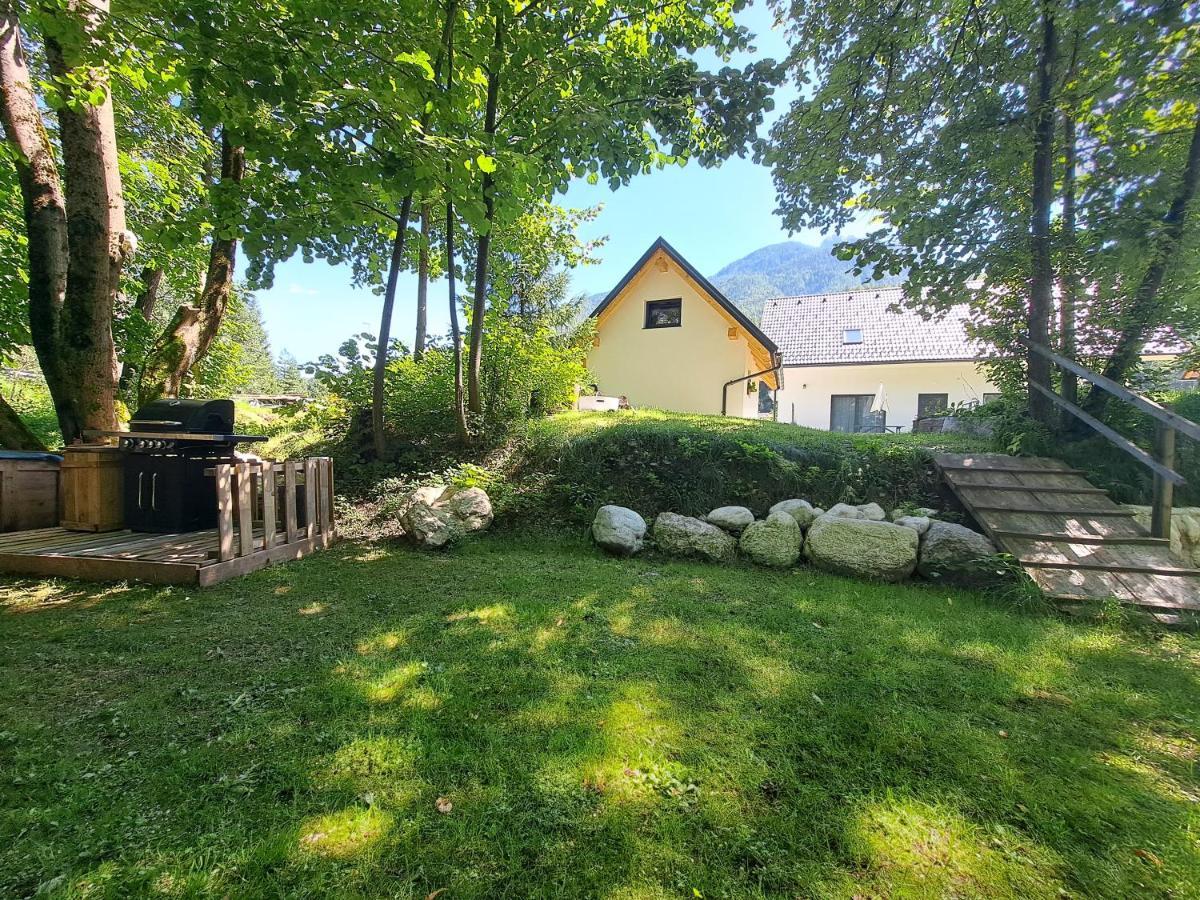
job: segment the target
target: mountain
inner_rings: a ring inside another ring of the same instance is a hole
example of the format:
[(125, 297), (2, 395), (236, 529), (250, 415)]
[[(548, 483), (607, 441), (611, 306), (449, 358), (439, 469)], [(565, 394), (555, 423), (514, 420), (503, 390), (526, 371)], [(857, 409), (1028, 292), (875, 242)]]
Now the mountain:
[(850, 273), (851, 263), (837, 259), (833, 254), (834, 240), (827, 240), (816, 246), (796, 241), (783, 242), (763, 247), (727, 265), (710, 278), (713, 284), (735, 303), (754, 321), (759, 321), (766, 301), (774, 297), (821, 293), (859, 288), (868, 283), (875, 285), (895, 284), (904, 281), (902, 276), (890, 276), (878, 281), (871, 281), (869, 271), (858, 277)]

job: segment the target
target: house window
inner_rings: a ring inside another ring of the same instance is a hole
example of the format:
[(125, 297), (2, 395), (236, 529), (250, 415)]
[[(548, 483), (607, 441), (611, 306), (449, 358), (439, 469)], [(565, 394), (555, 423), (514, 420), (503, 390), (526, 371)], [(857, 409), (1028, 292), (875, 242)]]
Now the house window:
[(923, 418), (941, 415), (947, 412), (949, 406), (947, 393), (919, 393), (917, 403), (917, 418)]
[(1003, 395), (999, 392), (984, 392), (982, 395), (982, 404), (986, 404), (1000, 399)]
[(660, 300), (646, 302), (645, 329), (677, 327), (681, 327), (681, 298)]
[(861, 329), (845, 329), (843, 332), (843, 344), (861, 344), (863, 340)]
[(886, 420), (886, 410), (875, 413), (869, 411), (876, 397), (873, 393), (863, 395), (832, 395), (831, 402), (830, 430), (835, 432), (858, 433), (880, 433), (885, 430)]

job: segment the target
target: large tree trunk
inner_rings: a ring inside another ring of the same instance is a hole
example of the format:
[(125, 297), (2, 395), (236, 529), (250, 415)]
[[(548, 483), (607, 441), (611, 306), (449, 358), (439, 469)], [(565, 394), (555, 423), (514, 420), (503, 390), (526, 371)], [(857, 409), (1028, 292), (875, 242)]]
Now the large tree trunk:
[[(1121, 383), (1138, 359), (1150, 331), (1156, 326), (1155, 311), (1161, 285), (1179, 249), (1190, 206), (1196, 195), (1200, 176), (1200, 113), (1193, 126), (1188, 155), (1177, 192), (1162, 222), (1149, 262), (1132, 300), (1123, 317), (1125, 323), (1116, 345), (1101, 373)], [(1095, 416), (1102, 415), (1110, 399), (1107, 392), (1092, 389), (1084, 407)]]
[(403, 257), (412, 203), (412, 194), (408, 193), (403, 199), (397, 225), (397, 233), (393, 243), (386, 284), (378, 338), (378, 346), (373, 374), (372, 408), (371, 412), (373, 443), (376, 458), (382, 458), (386, 449), (384, 426), (385, 379), (390, 339), (390, 332), (399, 275), (404, 263)]
[(46, 450), (45, 446), (41, 442), (27, 427), (7, 401), (0, 394), (0, 448), (11, 450)]
[(418, 255), (418, 273), (415, 336), (413, 348), (413, 359), (419, 363), (424, 358), (427, 337), (428, 288), (430, 265), (430, 248), (432, 232), (431, 217), (431, 208), (428, 201), (423, 201), (420, 209), (421, 227), (421, 242)]
[[(139, 384), (138, 393), (141, 404), (163, 397), (177, 397), (188, 373), (206, 354), (217, 334), (232, 292), (237, 252), (238, 237), (224, 237), (215, 231), (211, 240), (209, 264), (197, 303), (181, 305), (151, 351)], [(244, 148), (234, 145), (223, 130), (221, 141), (221, 181), (236, 184), (241, 182), (245, 174)]]
[[(495, 179), (491, 172), (484, 172), (482, 190), (487, 228), (477, 239), (475, 280), (471, 322), (468, 382), (468, 407), (474, 414), (482, 414), (482, 399), (480, 381), (483, 348), (484, 322), (487, 304), (487, 281), (491, 234), (494, 223), (494, 201)], [(489, 64), (484, 127), (485, 141), (493, 138), (497, 129), (498, 99), (502, 61), (504, 25), (497, 14), (493, 52)]]
[[(1042, 37), (1037, 67), (1036, 93), (1032, 108), (1034, 128), (1030, 241), (1031, 271), (1029, 307), (1027, 321), (1028, 338), (1032, 343), (1048, 346), (1050, 317), (1052, 312), (1054, 275), (1050, 227), (1050, 220), (1054, 182), (1053, 176), (1055, 119), (1052, 98), (1054, 71), (1057, 52), (1057, 35), (1054, 14), (1047, 1), (1042, 6)], [(1030, 351), (1027, 355), (1028, 398), (1031, 416), (1040, 423), (1050, 425), (1053, 421), (1053, 410), (1048, 399), (1035, 389), (1035, 385), (1049, 387), (1051, 383), (1051, 368), (1048, 360)]]
[(52, 147), (41, 118), (21, 38), (19, 19), (11, 0), (0, 0), (0, 117), (6, 140), (13, 149), (23, 201), (28, 247), (29, 285), (28, 289), (29, 317), (33, 343), (47, 381), (56, 385), (63, 381), (58, 356), (58, 325), (66, 294), (69, 255), (65, 198)]

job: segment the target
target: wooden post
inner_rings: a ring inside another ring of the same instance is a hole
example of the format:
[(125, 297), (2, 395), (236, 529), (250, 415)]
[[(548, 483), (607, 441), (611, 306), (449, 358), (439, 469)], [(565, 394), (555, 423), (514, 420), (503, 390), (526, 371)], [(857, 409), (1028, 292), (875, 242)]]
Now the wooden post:
[(303, 460), (305, 480), (306, 537), (310, 539), (316, 536), (317, 522), (317, 501), (318, 493), (317, 462), (315, 456)]
[[(1151, 532), (1153, 536), (1170, 540), (1171, 534), (1171, 519), (1173, 500), (1173, 483), (1156, 473), (1154, 477), (1154, 489)], [(1156, 422), (1156, 453), (1157, 461), (1169, 469), (1175, 469), (1175, 428), (1162, 422)]]
[(273, 461), (262, 461), (262, 483), (264, 538), (264, 549), (269, 549), (274, 546), (276, 538), (277, 518), (276, 483), (276, 474)]
[(234, 558), (233, 533), (233, 497), (231, 481), (232, 465), (228, 464), (221, 464), (216, 467), (216, 485), (218, 505), (218, 519), (219, 557), (220, 561), (226, 561)]
[(249, 463), (237, 462), (239, 550), (239, 556), (250, 556), (253, 552), (253, 518), (252, 483)]
[(298, 463), (289, 459), (284, 464), (285, 517), (286, 543), (293, 543), (299, 539), (299, 530), (298, 526), (296, 488), (297, 484), (296, 471)]

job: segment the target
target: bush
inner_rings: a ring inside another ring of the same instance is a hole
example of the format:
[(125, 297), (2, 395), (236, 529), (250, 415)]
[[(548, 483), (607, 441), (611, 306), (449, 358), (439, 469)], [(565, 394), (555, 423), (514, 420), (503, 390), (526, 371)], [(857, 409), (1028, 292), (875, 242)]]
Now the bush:
[(888, 509), (909, 502), (939, 504), (932, 462), (933, 451), (983, 449), (988, 443), (959, 435), (851, 435), (818, 431), (797, 426), (713, 416), (686, 415), (647, 410), (609, 414), (570, 413), (527, 425), (511, 475), (513, 496), (504, 505), (548, 508), (580, 521), (589, 521), (596, 508), (608, 502), (626, 506), (648, 516), (666, 510), (699, 516), (720, 505), (743, 504), (761, 516), (777, 500), (797, 496), (826, 507), (837, 502), (878, 502)]

